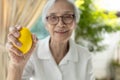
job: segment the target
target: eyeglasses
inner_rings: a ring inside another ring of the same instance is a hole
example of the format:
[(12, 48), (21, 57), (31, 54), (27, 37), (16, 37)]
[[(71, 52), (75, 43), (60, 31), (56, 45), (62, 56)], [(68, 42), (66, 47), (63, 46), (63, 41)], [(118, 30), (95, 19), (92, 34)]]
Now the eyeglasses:
[(46, 17), (47, 21), (51, 24), (54, 25), (58, 23), (59, 22), (59, 18), (61, 18), (63, 22), (63, 23), (68, 24), (72, 22), (73, 22), (73, 21), (75, 17), (75, 15), (73, 14), (66, 14), (62, 16), (57, 16), (53, 15)]

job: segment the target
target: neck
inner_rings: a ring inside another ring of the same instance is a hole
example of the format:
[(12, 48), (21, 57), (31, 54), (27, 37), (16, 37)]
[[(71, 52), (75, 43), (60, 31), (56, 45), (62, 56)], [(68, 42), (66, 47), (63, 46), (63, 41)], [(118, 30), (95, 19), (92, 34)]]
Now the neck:
[(60, 60), (61, 61), (68, 51), (69, 46), (68, 41), (64, 42), (58, 42), (54, 40), (51, 39), (50, 42), (50, 48), (53, 56), (57, 64), (59, 64)]

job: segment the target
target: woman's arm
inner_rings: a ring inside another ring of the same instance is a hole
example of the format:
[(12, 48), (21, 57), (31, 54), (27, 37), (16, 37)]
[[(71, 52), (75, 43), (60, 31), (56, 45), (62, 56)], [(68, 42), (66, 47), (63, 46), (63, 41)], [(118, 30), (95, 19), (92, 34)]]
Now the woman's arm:
[(32, 41), (32, 46), (30, 50), (25, 54), (24, 54), (17, 48), (12, 44), (15, 44), (19, 46), (20, 46), (19, 43), (20, 45), (20, 43), (18, 39), (20, 35), (19, 31), (21, 31), (19, 30), (23, 28), (19, 26), (16, 27), (13, 27), (10, 31), (8, 35), (8, 41), (6, 45), (6, 47), (8, 51), (10, 59), (8, 69), (7, 80), (21, 80), (24, 68), (28, 61), (36, 46), (37, 42), (37, 37), (36, 39), (35, 35), (32, 35), (32, 39), (33, 43)]
[(9, 62), (8, 71), (7, 80), (23, 80), (21, 79), (23, 71), (23, 67), (20, 67), (14, 66), (10, 63)]

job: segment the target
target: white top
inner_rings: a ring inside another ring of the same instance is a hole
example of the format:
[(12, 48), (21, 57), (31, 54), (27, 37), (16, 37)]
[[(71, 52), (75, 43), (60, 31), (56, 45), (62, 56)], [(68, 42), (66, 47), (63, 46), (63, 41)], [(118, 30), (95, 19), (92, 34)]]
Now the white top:
[(46, 38), (38, 41), (38, 45), (35, 51), (29, 60), (27, 64), (23, 73), (22, 80), (30, 80), (31, 76), (33, 79), (34, 80), (95, 80), (93, 76), (93, 73), (91, 61), (91, 54), (89, 54), (89, 52), (85, 49), (83, 47), (79, 46), (78, 45), (74, 43), (74, 41), (70, 39), (69, 44), (70, 44), (70, 48), (68, 52), (64, 58), (62, 60), (59, 65), (57, 65), (51, 54), (49, 46), (49, 41), (50, 37), (48, 37)]

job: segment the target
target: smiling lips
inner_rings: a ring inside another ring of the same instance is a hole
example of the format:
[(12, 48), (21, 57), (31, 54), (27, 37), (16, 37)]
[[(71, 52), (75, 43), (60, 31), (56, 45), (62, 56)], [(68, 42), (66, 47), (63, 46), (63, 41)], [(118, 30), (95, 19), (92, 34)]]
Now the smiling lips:
[(68, 30), (58, 30), (60, 31), (55, 31), (56, 33), (63, 34), (68, 32)]

